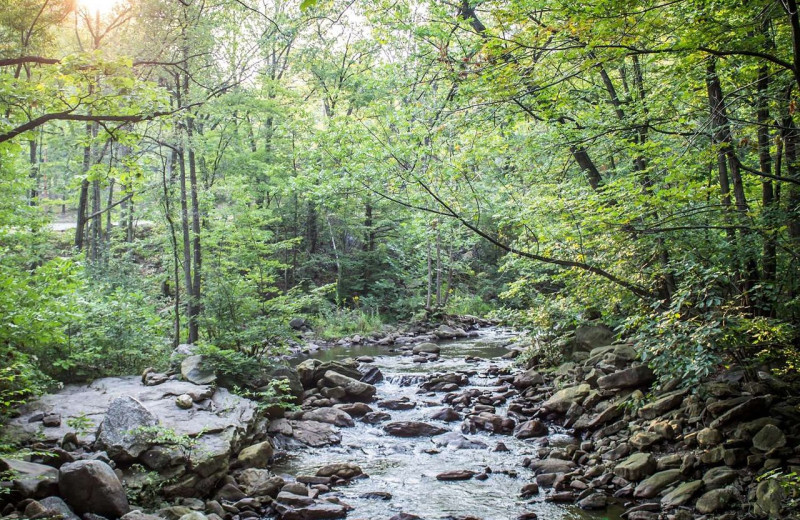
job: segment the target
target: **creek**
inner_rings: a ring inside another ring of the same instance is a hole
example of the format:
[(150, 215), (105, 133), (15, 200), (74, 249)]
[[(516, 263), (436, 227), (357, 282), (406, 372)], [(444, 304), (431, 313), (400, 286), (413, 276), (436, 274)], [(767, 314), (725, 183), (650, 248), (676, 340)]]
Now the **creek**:
[[(358, 464), (369, 477), (355, 480), (347, 486), (338, 488), (342, 500), (355, 508), (347, 516), (351, 519), (387, 519), (401, 512), (413, 514), (428, 520), (467, 517), (474, 517), (486, 520), (511, 520), (525, 513), (536, 513), (539, 519), (558, 520), (618, 519), (622, 509), (615, 506), (602, 513), (589, 513), (574, 506), (547, 502), (544, 491), (529, 499), (519, 498), (522, 486), (533, 481), (533, 473), (521, 465), (524, 457), (536, 458), (536, 449), (546, 442), (552, 446), (574, 441), (567, 431), (550, 424), (550, 435), (537, 439), (519, 440), (512, 436), (486, 433), (466, 434), (467, 439), (481, 445), (468, 450), (436, 445), (437, 438), (405, 438), (385, 434), (381, 424), (370, 425), (357, 420), (354, 427), (342, 429), (341, 445), (316, 448), (288, 449), (285, 457), (272, 466), (272, 471), (280, 475), (312, 474), (323, 465), (342, 462)], [(444, 393), (428, 393), (419, 386), (430, 374), (455, 372), (469, 375), (469, 384), (458, 392), (474, 388), (484, 389), (497, 386), (497, 372), (514, 362), (500, 357), (509, 351), (505, 348), (515, 340), (515, 332), (500, 328), (482, 329), (477, 337), (440, 343), (440, 359), (434, 362), (416, 363), (403, 352), (386, 347), (370, 346), (335, 347), (310, 355), (323, 362), (362, 356), (370, 356), (386, 378), (377, 384), (377, 401), (407, 398), (417, 405), (411, 410), (388, 410), (392, 421), (423, 421), (461, 434), (461, 422), (447, 423), (431, 419), (432, 415), (442, 409)], [(438, 481), (437, 474), (454, 470), (468, 470), (488, 473), (487, 480)], [(392, 498), (370, 498), (374, 492), (390, 493)], [(503, 443), (509, 451), (494, 451), (498, 443)], [(506, 415), (505, 405), (496, 409), (498, 415)]]

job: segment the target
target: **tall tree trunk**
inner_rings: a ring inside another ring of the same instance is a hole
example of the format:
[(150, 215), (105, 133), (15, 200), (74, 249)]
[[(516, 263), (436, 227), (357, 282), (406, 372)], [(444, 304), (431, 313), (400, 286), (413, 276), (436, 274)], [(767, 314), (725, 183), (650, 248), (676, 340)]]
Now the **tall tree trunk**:
[(433, 283), (432, 266), (432, 249), (430, 237), (426, 235), (426, 245), (427, 267), (427, 286), (426, 303), (425, 305), (426, 311), (430, 311), (432, 303), (432, 287)]
[(174, 221), (172, 217), (171, 200), (168, 184), (168, 177), (171, 181), (175, 164), (178, 159), (177, 151), (173, 149), (169, 159), (166, 163), (162, 173), (162, 184), (164, 200), (165, 215), (170, 231), (170, 242), (172, 247), (173, 275), (175, 288), (174, 303), (173, 347), (177, 347), (180, 342), (181, 332), (180, 305), (180, 275), (178, 246), (176, 228)]
[(183, 260), (183, 274), (186, 297), (187, 333), (187, 342), (191, 344), (195, 338), (191, 324), (193, 315), (195, 315), (194, 310), (195, 301), (193, 291), (192, 268), (191, 241), (187, 183), (186, 174), (185, 153), (182, 147), (178, 153), (178, 157), (180, 185), (181, 222), (182, 238)]
[[(770, 150), (768, 97), (769, 77), (769, 67), (765, 64), (759, 68), (757, 84), (757, 116), (758, 128), (757, 133), (760, 171), (766, 176), (762, 179), (762, 214), (766, 223), (764, 227), (766, 236), (764, 240), (762, 255), (762, 280), (768, 286), (774, 285), (776, 281), (777, 264), (776, 245), (776, 233), (773, 222), (775, 209), (775, 197), (772, 180), (768, 178), (772, 173), (772, 160)], [(761, 297), (762, 314), (772, 315), (772, 303)]]
[(85, 131), (87, 142), (83, 149), (83, 153), (82, 172), (84, 176), (81, 182), (76, 226), (75, 245), (78, 251), (84, 250), (85, 242), (85, 237), (87, 224), (86, 219), (88, 212), (89, 188), (90, 183), (86, 177), (91, 166), (92, 150), (92, 123), (87, 123), (85, 127)]
[(312, 255), (316, 253), (318, 248), (318, 220), (316, 204), (312, 201), (308, 201), (307, 206), (307, 211), (306, 234), (308, 245), (308, 252)]
[(436, 230), (436, 307), (441, 307), (442, 270), (441, 253), (441, 223), (437, 221)]
[[(716, 58), (710, 58), (708, 67), (706, 80), (713, 133), (713, 142), (717, 149), (717, 155), (720, 185), (723, 197), (723, 203), (727, 208), (731, 205), (729, 175), (733, 185), (733, 193), (736, 205), (737, 220), (741, 231), (739, 240), (733, 239), (737, 250), (737, 260), (744, 264), (738, 268), (744, 305), (750, 308), (751, 312), (756, 313), (755, 302), (751, 299), (753, 289), (758, 281), (758, 276), (756, 260), (749, 251), (747, 243), (741, 237), (750, 235), (750, 231), (747, 225), (747, 216), (748, 206), (740, 170), (740, 164), (735, 152), (721, 84), (716, 71)], [(730, 229), (729, 236), (734, 237), (734, 232)]]
[(30, 171), (29, 175), (31, 180), (31, 188), (29, 194), (29, 205), (34, 207), (37, 203), (39, 175), (38, 152), (38, 144), (35, 137), (29, 141), (29, 153)]
[(201, 289), (202, 260), (201, 249), (201, 226), (196, 162), (193, 141), (193, 116), (190, 112), (187, 123), (187, 134), (189, 146), (188, 154), (192, 212), (193, 271), (192, 288), (192, 296), (194, 300), (192, 312), (189, 316), (190, 324), (189, 329), (190, 343), (195, 343), (199, 338), (199, 325), (198, 320), (200, 312), (202, 294)]

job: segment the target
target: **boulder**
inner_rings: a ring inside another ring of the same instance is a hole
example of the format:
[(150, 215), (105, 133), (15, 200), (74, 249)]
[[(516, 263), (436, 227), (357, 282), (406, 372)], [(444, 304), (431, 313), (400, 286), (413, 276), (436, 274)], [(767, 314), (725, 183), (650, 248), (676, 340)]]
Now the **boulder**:
[(313, 421), (301, 420), (303, 421), (290, 421), (293, 432), (293, 437), (298, 441), (304, 444), (314, 447), (318, 447), (341, 443), (341, 434), (330, 424)]
[(42, 499), (38, 502), (49, 512), (61, 516), (61, 520), (81, 520), (61, 498), (55, 496), (51, 496)]
[(100, 448), (104, 449), (113, 460), (130, 461), (135, 459), (150, 446), (152, 435), (142, 429), (154, 427), (158, 424), (158, 419), (136, 399), (130, 396), (121, 396), (112, 401), (101, 424), (97, 442)]
[(256, 468), (247, 468), (237, 475), (237, 481), (242, 488), (246, 495), (255, 497), (266, 496), (275, 497), (285, 484), (284, 480), (280, 477), (273, 475), (269, 470)]
[(771, 518), (781, 518), (781, 512), (786, 495), (786, 491), (776, 479), (765, 479), (759, 483), (756, 489), (756, 494), (755, 513), (761, 516), (767, 516)]
[(379, 401), (377, 404), (379, 407), (391, 410), (408, 410), (412, 409), (416, 407), (416, 402), (412, 401), (406, 397), (399, 399), (391, 399)]
[(520, 390), (524, 390), (532, 386), (544, 384), (544, 377), (533, 368), (516, 375), (513, 381), (513, 385)]
[(426, 423), (415, 421), (403, 421), (399, 422), (393, 422), (388, 424), (384, 427), (384, 431), (390, 435), (400, 437), (429, 437), (446, 433), (449, 430)]
[(590, 384), (582, 384), (577, 386), (565, 388), (559, 391), (554, 394), (542, 404), (542, 408), (548, 411), (559, 413), (566, 413), (569, 408), (575, 403), (580, 401), (588, 395), (591, 390)]
[(59, 470), (59, 492), (61, 496), (78, 514), (93, 513), (113, 518), (119, 518), (129, 512), (129, 506), (125, 491), (115, 472), (104, 462), (97, 460), (82, 460), (63, 465)]
[(476, 415), (470, 415), (465, 422), (471, 431), (476, 431), (480, 430), (492, 432), (498, 434), (508, 434), (512, 433), (516, 425), (515, 420), (508, 417), (504, 417), (487, 411), (483, 411)]
[(553, 458), (547, 458), (545, 459), (533, 460), (528, 467), (537, 475), (544, 474), (549, 474), (566, 473), (571, 471), (577, 467), (577, 466), (573, 461)]
[(579, 501), (578, 505), (581, 509), (588, 510), (597, 510), (606, 508), (608, 499), (606, 495), (602, 493), (592, 493)]
[(722, 488), (736, 481), (739, 476), (739, 472), (724, 466), (720, 466), (718, 467), (712, 468), (705, 472), (702, 479), (706, 489), (711, 490)]
[(656, 462), (651, 454), (643, 453), (634, 453), (615, 467), (613, 471), (616, 475), (630, 481), (639, 481), (654, 473), (656, 468)]
[(355, 464), (347, 462), (341, 462), (328, 465), (321, 468), (316, 472), (316, 476), (323, 477), (336, 477), (348, 480), (364, 474), (361, 468)]
[(433, 343), (421, 343), (413, 347), (412, 352), (415, 354), (425, 353), (430, 354), (440, 354), (441, 348), (437, 345)]
[(575, 335), (573, 345), (573, 351), (583, 351), (588, 352), (598, 347), (609, 345), (614, 341), (614, 332), (608, 326), (601, 324), (597, 325), (580, 325), (575, 331)]
[(323, 380), (327, 386), (339, 386), (343, 388), (350, 399), (358, 401), (369, 401), (375, 396), (376, 392), (375, 386), (368, 384), (330, 370), (323, 375)]
[(462, 330), (454, 328), (444, 324), (442, 324), (435, 330), (433, 332), (436, 337), (440, 339), (452, 339), (458, 337), (462, 337), (466, 336), (465, 332)]
[(663, 415), (668, 412), (680, 406), (684, 399), (687, 392), (687, 390), (678, 390), (680, 391), (671, 392), (646, 405), (639, 409), (638, 414), (640, 418), (651, 420)]
[[(302, 398), (303, 392), (303, 385), (297, 370), (292, 367), (280, 364), (277, 364), (264, 368), (260, 376), (259, 386), (259, 390), (263, 391), (267, 391), (274, 388), (272, 382), (285, 382), (288, 387), (288, 394), (293, 397), (298, 404)], [(250, 382), (244, 381), (229, 381), (229, 384), (233, 384), (242, 386)]]
[(723, 488), (709, 491), (703, 494), (697, 501), (695, 506), (700, 514), (712, 514), (726, 509), (734, 496), (733, 492), (729, 489)]
[(651, 384), (656, 379), (653, 372), (647, 365), (639, 365), (609, 374), (598, 378), (597, 383), (600, 389), (605, 389), (634, 388)]
[(681, 484), (664, 496), (661, 501), (662, 507), (667, 508), (678, 507), (688, 502), (703, 485), (702, 480), (694, 480), (696, 481), (685, 482)]
[(536, 419), (532, 419), (520, 424), (514, 434), (514, 436), (520, 439), (525, 439), (537, 437), (542, 437), (547, 435), (549, 431), (547, 426), (542, 422)]
[(374, 385), (385, 379), (383, 374), (378, 367), (365, 365), (359, 366), (359, 371), (361, 374), (360, 381), (369, 384)]
[(453, 470), (437, 474), (436, 479), (442, 481), (456, 481), (469, 480), (473, 478), (476, 474), (475, 472), (468, 470)]
[(705, 448), (710, 448), (719, 445), (723, 441), (723, 437), (720, 431), (714, 428), (704, 428), (697, 433), (696, 438), (700, 447)]
[(634, 490), (634, 497), (642, 499), (652, 498), (658, 495), (664, 489), (681, 479), (682, 475), (680, 469), (669, 469), (654, 474), (642, 481)]
[(709, 426), (713, 428), (719, 428), (732, 422), (764, 416), (768, 413), (771, 402), (771, 396), (760, 396), (748, 398), (745, 395), (746, 400), (735, 406), (729, 409), (717, 417)]
[(11, 484), (13, 489), (23, 498), (29, 498), (36, 499), (45, 497), (56, 493), (58, 489), (58, 482), (59, 474), (57, 469), (47, 465), (40, 464), (14, 459), (0, 459), (0, 474), (7, 471), (11, 471), (14, 479)]
[(445, 422), (452, 422), (460, 420), (461, 418), (460, 414), (456, 410), (451, 407), (445, 407), (440, 410), (432, 415), (431, 416), (431, 420), (437, 420)]
[(630, 445), (639, 450), (650, 447), (664, 439), (660, 434), (654, 432), (640, 431), (631, 436), (629, 441)]
[(247, 447), (238, 454), (237, 459), (242, 467), (251, 468), (263, 468), (267, 467), (273, 455), (274, 451), (273, 447), (270, 441), (265, 441)]
[(348, 403), (338, 404), (334, 407), (343, 411), (353, 418), (363, 417), (363, 416), (374, 411), (370, 406), (364, 403), (354, 402), (356, 403)]
[(190, 355), (181, 362), (181, 375), (185, 380), (198, 385), (205, 385), (210, 384), (216, 381), (216, 374), (207, 357), (200, 355)]
[(306, 495), (301, 495), (286, 491), (281, 491), (275, 499), (276, 501), (286, 505), (300, 507), (308, 506), (314, 504), (315, 499)]
[(342, 427), (350, 427), (354, 426), (354, 422), (351, 416), (346, 412), (340, 409), (327, 407), (322, 407), (302, 413), (302, 420), (308, 420), (331, 424)]
[(765, 452), (776, 448), (780, 448), (786, 445), (787, 441), (785, 434), (776, 426), (772, 424), (767, 424), (753, 437), (752, 441), (755, 448)]

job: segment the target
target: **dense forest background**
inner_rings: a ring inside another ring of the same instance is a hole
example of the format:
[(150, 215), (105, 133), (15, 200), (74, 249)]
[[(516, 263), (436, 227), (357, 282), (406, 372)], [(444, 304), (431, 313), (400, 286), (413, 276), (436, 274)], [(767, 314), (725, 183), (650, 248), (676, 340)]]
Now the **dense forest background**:
[(558, 332), (597, 316), (645, 348), (646, 361), (666, 377), (699, 378), (733, 358), (790, 372), (798, 360), (800, 197), (797, 97), (800, 84), (800, 21), (795, 0), (560, 1), (160, 0), (0, 0), (0, 412), (53, 383), (135, 371), (164, 362), (173, 346), (188, 341), (255, 358), (272, 356), (295, 335), (288, 321), (304, 315), (322, 338), (371, 333), (386, 323), (455, 314), (493, 314), (517, 325)]

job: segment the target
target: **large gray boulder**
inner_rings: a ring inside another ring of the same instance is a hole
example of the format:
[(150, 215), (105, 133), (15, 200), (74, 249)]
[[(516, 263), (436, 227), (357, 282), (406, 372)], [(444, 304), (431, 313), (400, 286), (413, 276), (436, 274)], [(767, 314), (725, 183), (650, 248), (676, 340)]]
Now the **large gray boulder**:
[(655, 497), (664, 489), (681, 479), (682, 475), (680, 469), (668, 469), (663, 471), (656, 473), (642, 481), (634, 490), (634, 497), (642, 499)]
[(200, 355), (193, 355), (184, 359), (181, 363), (181, 374), (184, 379), (192, 383), (199, 385), (203, 385), (210, 384), (216, 381), (216, 374), (214, 368), (211, 366), (207, 357)]
[(598, 386), (602, 389), (634, 388), (651, 384), (655, 380), (655, 376), (652, 370), (645, 365), (638, 365), (600, 377), (597, 381)]
[(626, 459), (618, 464), (613, 471), (613, 473), (629, 481), (639, 481), (654, 473), (657, 465), (652, 455), (645, 453), (638, 452), (631, 455)]
[(598, 347), (610, 345), (614, 339), (614, 331), (605, 325), (600, 324), (598, 325), (581, 325), (575, 330), (575, 334), (573, 346), (573, 351), (583, 351), (588, 352)]
[(39, 501), (41, 505), (45, 507), (48, 511), (61, 516), (61, 520), (81, 520), (61, 498), (55, 496), (51, 496), (42, 499)]
[(582, 384), (577, 386), (565, 388), (557, 392), (542, 404), (542, 408), (548, 411), (560, 413), (566, 413), (572, 404), (583, 400), (591, 390), (590, 384)]
[[(45, 428), (30, 419), (38, 414), (58, 410), (64, 418), (83, 416), (97, 426), (105, 420), (112, 403), (118, 398), (135, 399), (157, 420), (158, 429), (191, 441), (191, 447), (164, 450), (152, 445), (135, 459), (151, 469), (157, 470), (176, 483), (165, 485), (164, 490), (175, 496), (200, 496), (215, 485), (220, 473), (226, 470), (231, 456), (250, 444), (260, 417), (255, 402), (235, 395), (226, 389), (175, 380), (169, 380), (157, 386), (144, 386), (139, 375), (99, 379), (88, 385), (69, 385), (57, 393), (46, 395), (21, 408), (19, 417), (12, 419), (13, 426), (23, 440), (39, 439), (52, 444), (59, 442), (71, 429), (64, 420), (59, 427)], [(182, 409), (175, 405), (175, 397), (185, 394), (191, 396), (195, 404), (192, 409)], [(90, 444), (97, 440), (97, 432), (90, 431), (80, 436), (83, 442)], [(152, 443), (156, 434), (139, 437), (133, 444), (138, 452), (140, 442)], [(130, 431), (130, 426), (120, 426), (118, 430), (120, 434)], [(134, 429), (138, 421), (131, 421)], [(104, 428), (104, 434), (111, 430)]]
[(118, 518), (126, 514), (130, 509), (124, 489), (114, 470), (104, 462), (97, 460), (82, 460), (63, 465), (59, 470), (59, 491), (64, 500), (79, 514), (92, 513), (112, 518)]
[(289, 421), (292, 428), (292, 434), (293, 438), (300, 442), (309, 446), (318, 447), (341, 443), (341, 435), (333, 425), (316, 421), (305, 420), (299, 421)]
[(358, 380), (341, 374), (332, 370), (328, 370), (323, 377), (323, 381), (326, 386), (333, 387), (339, 386), (345, 390), (347, 397), (352, 400), (364, 402), (372, 400), (376, 393), (376, 387)]
[(354, 422), (351, 416), (346, 412), (338, 408), (326, 407), (321, 407), (302, 413), (302, 419), (305, 420), (316, 421), (342, 427), (350, 427), (354, 426)]
[(54, 493), (58, 488), (58, 470), (50, 466), (13, 459), (0, 459), (0, 474), (9, 471), (13, 474), (12, 488), (24, 498), (29, 498), (36, 499), (45, 497)]
[(97, 441), (100, 448), (105, 450), (113, 460), (128, 461), (134, 460), (149, 447), (148, 439), (149, 434), (142, 429), (158, 426), (158, 419), (137, 400), (129, 396), (115, 398), (110, 405), (101, 425)]
[(680, 506), (688, 502), (703, 485), (702, 480), (694, 480), (696, 481), (685, 482), (679, 485), (674, 489), (668, 493), (662, 498), (661, 503), (662, 507), (668, 508)]

